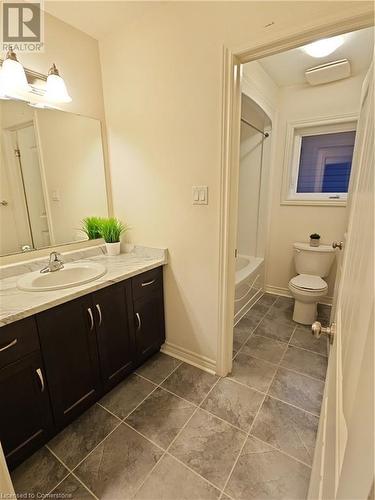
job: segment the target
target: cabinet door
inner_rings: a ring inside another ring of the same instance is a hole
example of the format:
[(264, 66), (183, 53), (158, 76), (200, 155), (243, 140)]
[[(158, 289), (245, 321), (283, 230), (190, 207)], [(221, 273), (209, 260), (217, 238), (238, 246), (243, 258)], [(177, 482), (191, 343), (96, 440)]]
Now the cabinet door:
[(40, 353), (36, 352), (8, 365), (0, 370), (0, 399), (1, 403), (0, 420), (0, 438), (8, 464), (11, 468), (15, 466), (48, 440), (53, 430), (52, 417), (44, 370)]
[[(156, 269), (151, 281), (149, 278), (149, 273), (145, 273), (137, 277), (137, 281), (133, 283), (133, 295), (138, 297), (134, 302), (135, 337), (138, 362), (141, 362), (153, 353), (159, 350), (165, 339), (164, 318), (163, 288), (162, 269)], [(135, 288), (139, 283), (145, 285), (140, 294), (139, 288)], [(147, 285), (152, 282), (152, 285)]]
[(85, 296), (41, 313), (37, 315), (37, 321), (52, 405), (56, 425), (60, 428), (67, 424), (85, 409), (91, 405), (100, 396), (100, 387), (99, 370), (93, 307), (90, 296)]
[(128, 308), (131, 312), (131, 286), (130, 280), (103, 289), (93, 294), (93, 303), (96, 321), (96, 327), (98, 342), (98, 348), (102, 380), (104, 385), (104, 390), (108, 390), (121, 380), (124, 376), (132, 370), (135, 364), (134, 336), (129, 319)]

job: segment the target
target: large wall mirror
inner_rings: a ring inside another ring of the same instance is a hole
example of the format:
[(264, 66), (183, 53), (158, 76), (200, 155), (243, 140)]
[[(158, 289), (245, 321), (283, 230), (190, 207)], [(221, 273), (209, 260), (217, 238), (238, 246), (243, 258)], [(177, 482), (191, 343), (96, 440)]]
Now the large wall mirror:
[(82, 219), (88, 216), (108, 216), (108, 209), (101, 128), (99, 120), (57, 110), (34, 108), (23, 102), (3, 99), (0, 103), (0, 122), (1, 126), (0, 157), (0, 255), (16, 253), (88, 239), (80, 229)]

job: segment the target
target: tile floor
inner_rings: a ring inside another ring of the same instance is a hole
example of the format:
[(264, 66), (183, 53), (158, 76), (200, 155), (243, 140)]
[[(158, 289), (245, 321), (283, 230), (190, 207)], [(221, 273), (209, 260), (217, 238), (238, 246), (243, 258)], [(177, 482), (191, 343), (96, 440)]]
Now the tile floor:
[[(17, 493), (45, 494), (51, 498), (124, 500), (130, 498), (147, 500), (250, 499), (302, 499), (306, 497), (311, 468), (327, 362), (326, 340), (314, 340), (307, 328), (292, 322), (292, 299), (265, 294), (235, 328), (233, 372), (229, 377), (220, 378), (160, 353), (155, 356), (14, 471), (12, 477)], [(329, 308), (322, 306), (318, 318), (324, 323), (328, 322)]]

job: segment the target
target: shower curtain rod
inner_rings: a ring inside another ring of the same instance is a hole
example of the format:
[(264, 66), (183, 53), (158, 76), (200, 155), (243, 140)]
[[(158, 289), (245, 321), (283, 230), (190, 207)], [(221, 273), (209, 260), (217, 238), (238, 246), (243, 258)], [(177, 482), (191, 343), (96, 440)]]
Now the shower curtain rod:
[(249, 122), (245, 119), (241, 117), (241, 121), (243, 122), (249, 126), (256, 130), (260, 133), (266, 138), (269, 137), (269, 133), (266, 132), (266, 133), (261, 130)]

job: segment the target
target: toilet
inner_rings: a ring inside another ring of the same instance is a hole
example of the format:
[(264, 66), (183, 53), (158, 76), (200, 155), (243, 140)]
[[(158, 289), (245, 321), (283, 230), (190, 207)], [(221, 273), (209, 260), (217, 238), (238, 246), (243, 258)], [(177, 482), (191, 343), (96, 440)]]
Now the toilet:
[(310, 325), (316, 320), (317, 314), (317, 303), (328, 293), (328, 286), (323, 278), (327, 276), (334, 260), (335, 256), (335, 251), (330, 245), (321, 245), (317, 247), (312, 247), (307, 243), (300, 243), (296, 242), (293, 246), (295, 267), (298, 274), (289, 281), (289, 289), (295, 300), (293, 316), (293, 321), (306, 325)]

